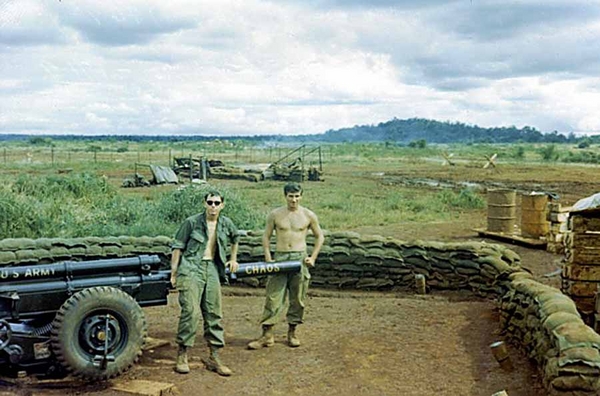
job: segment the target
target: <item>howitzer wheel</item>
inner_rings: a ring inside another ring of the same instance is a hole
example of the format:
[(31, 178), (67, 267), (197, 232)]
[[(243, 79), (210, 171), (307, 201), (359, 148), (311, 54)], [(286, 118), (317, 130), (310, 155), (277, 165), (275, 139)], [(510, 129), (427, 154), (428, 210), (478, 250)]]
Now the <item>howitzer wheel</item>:
[[(92, 380), (100, 380), (115, 377), (129, 368), (140, 358), (147, 333), (147, 327), (143, 311), (136, 301), (127, 293), (112, 287), (94, 287), (80, 291), (69, 298), (58, 311), (52, 324), (51, 345), (57, 360), (66, 370), (76, 376)], [(99, 365), (98, 359), (107, 356), (111, 357)]]

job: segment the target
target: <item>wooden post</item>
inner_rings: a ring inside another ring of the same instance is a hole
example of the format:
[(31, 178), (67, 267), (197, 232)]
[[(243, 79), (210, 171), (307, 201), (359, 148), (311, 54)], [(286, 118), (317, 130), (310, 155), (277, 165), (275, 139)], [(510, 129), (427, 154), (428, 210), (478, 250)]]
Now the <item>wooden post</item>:
[(172, 161), (172, 154), (171, 149), (169, 149), (168, 166), (171, 167), (173, 166)]
[(98, 151), (94, 150), (94, 163), (98, 162), (97, 161), (97, 152)]
[(424, 275), (422, 274), (416, 274), (415, 277), (415, 283), (416, 289), (418, 294), (426, 294), (426, 280)]
[(500, 365), (502, 369), (509, 371), (513, 369), (512, 363), (510, 359), (506, 345), (503, 341), (498, 341), (491, 344), (490, 347), (493, 355)]
[(52, 145), (51, 150), (51, 163), (53, 167), (54, 165), (54, 148)]
[(189, 173), (190, 180), (190, 184), (192, 183), (193, 179), (193, 167), (192, 154), (190, 153), (189, 157), (189, 161), (190, 175)]
[(7, 150), (8, 149), (4, 148), (4, 162), (6, 165), (7, 161)]
[(318, 149), (319, 159), (319, 169), (322, 173), (323, 170), (322, 163), (322, 158), (321, 147), (320, 145)]

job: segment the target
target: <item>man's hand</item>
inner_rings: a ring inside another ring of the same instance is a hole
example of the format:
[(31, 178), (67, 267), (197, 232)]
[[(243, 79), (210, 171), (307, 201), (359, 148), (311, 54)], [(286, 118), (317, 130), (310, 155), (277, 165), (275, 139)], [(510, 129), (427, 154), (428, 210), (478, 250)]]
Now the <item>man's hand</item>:
[(226, 264), (227, 267), (229, 267), (230, 273), (234, 273), (238, 270), (239, 266), (238, 262), (236, 261), (228, 261)]
[(304, 264), (311, 268), (315, 267), (315, 263), (311, 256), (304, 258)]
[(177, 288), (176, 287), (176, 280), (177, 278), (176, 273), (171, 273), (170, 282), (173, 289)]

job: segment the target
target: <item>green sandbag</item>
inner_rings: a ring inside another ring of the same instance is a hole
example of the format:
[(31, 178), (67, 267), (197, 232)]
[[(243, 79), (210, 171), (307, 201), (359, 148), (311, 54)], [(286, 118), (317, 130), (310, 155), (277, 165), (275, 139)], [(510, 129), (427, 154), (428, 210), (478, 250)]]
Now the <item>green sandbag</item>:
[(24, 238), (10, 238), (6, 239), (0, 240), (0, 251), (13, 251), (31, 249), (35, 249), (36, 245), (34, 239)]

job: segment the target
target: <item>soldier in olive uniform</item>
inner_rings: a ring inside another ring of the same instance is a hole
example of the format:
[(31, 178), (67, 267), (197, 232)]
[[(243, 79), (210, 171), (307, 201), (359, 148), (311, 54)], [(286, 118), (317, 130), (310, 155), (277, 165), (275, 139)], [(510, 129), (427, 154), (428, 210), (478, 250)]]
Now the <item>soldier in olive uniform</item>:
[[(278, 322), (280, 316), (284, 309), (284, 303), (287, 295), (289, 299), (289, 305), (286, 317), (289, 326), (287, 337), (289, 347), (300, 347), (300, 342), (296, 334), (297, 325), (303, 323), (305, 301), (310, 279), (309, 268), (314, 267), (317, 257), (324, 242), (324, 237), (316, 214), (299, 204), (302, 197), (302, 187), (296, 183), (290, 183), (284, 186), (284, 193), (287, 204), (270, 212), (266, 220), (266, 226), (263, 238), (264, 257), (266, 262), (296, 260), (302, 261), (301, 271), (297, 273), (283, 273), (269, 276), (266, 287), (266, 298), (263, 314), (261, 321), (263, 333), (260, 338), (249, 343), (248, 348), (253, 350), (272, 346), (274, 342), (273, 326)], [(309, 230), (313, 233), (315, 240), (311, 255), (307, 254), (306, 236)], [(275, 260), (271, 257), (270, 246), (270, 240), (275, 230), (276, 236), (276, 243)]]
[[(236, 227), (229, 218), (219, 215), (224, 206), (224, 197), (217, 191), (209, 191), (204, 198), (204, 212), (187, 218), (180, 227), (175, 236), (171, 262), (171, 284), (178, 289), (181, 312), (176, 339), (178, 346), (177, 361), (175, 370), (179, 373), (189, 373), (187, 350), (194, 345), (200, 314), (202, 314), (204, 335), (210, 349), (210, 358), (203, 360), (208, 369), (224, 376), (231, 376), (231, 370), (221, 362), (217, 351), (224, 346), (224, 333), (222, 325), (221, 292), (221, 281), (225, 281), (225, 269), (228, 265), (233, 273), (238, 269), (237, 256), (239, 236)], [(225, 259), (227, 243), (231, 244), (230, 260)]]

